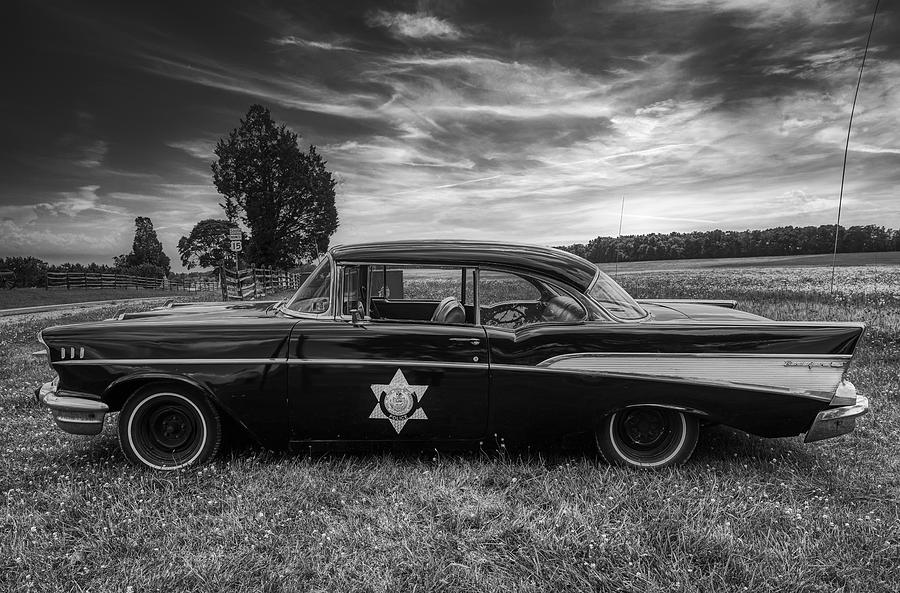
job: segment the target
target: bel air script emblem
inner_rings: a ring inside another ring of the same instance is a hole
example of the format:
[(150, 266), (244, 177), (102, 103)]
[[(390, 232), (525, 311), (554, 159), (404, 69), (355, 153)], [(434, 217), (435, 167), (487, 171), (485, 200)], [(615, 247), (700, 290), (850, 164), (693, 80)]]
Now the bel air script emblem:
[(369, 417), (371, 419), (388, 419), (399, 435), (408, 420), (415, 419), (428, 420), (420, 405), (421, 400), (429, 385), (410, 385), (399, 368), (389, 384), (372, 384), (370, 387), (378, 402)]

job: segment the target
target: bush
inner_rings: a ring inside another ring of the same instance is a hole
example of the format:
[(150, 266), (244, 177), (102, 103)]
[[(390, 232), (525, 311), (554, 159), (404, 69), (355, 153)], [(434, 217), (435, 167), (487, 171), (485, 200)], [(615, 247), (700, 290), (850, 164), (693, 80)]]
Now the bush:
[(12, 279), (15, 287), (26, 287), (43, 286), (45, 282), (45, 277), (49, 267), (48, 263), (34, 257), (29, 256), (27, 257), (8, 257), (0, 261), (0, 269), (7, 269), (12, 271), (14, 275)]

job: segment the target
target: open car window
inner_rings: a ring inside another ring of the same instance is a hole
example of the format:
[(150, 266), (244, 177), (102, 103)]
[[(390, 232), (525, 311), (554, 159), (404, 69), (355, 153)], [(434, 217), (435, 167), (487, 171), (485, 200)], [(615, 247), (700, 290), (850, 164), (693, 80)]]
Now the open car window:
[(481, 270), (478, 284), (481, 324), (510, 329), (515, 329), (539, 323), (576, 323), (587, 319), (587, 312), (578, 300), (562, 289), (546, 282), (533, 278), (502, 271)]
[[(475, 323), (474, 296), (474, 270), (470, 268), (445, 266), (398, 265), (360, 265), (358, 275), (344, 279), (348, 290), (345, 299), (358, 298), (364, 309), (367, 317), (373, 321), (413, 321), (446, 324)], [(360, 285), (355, 298), (351, 288), (355, 281)]]

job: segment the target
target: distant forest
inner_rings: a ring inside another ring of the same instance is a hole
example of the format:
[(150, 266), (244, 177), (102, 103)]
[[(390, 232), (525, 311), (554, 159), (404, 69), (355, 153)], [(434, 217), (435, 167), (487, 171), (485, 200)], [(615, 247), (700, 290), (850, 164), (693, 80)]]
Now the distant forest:
[[(834, 247), (834, 225), (799, 227), (788, 226), (759, 230), (729, 231), (719, 230), (661, 234), (629, 235), (617, 238), (601, 236), (585, 243), (558, 247), (594, 262), (635, 261), (707, 258), (727, 258), (831, 253)], [(839, 227), (838, 251), (843, 253), (860, 252), (900, 251), (900, 231), (874, 225)]]

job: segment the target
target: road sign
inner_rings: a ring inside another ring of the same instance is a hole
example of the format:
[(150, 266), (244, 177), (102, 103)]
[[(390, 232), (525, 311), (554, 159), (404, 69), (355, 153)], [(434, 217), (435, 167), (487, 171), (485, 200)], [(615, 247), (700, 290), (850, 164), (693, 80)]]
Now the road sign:
[(230, 247), (233, 252), (241, 252), (242, 250), (242, 242), (239, 240), (232, 240), (231, 243)]
[[(242, 237), (241, 229), (232, 227), (229, 230), (229, 240), (233, 242), (237, 241), (241, 241)], [(232, 247), (233, 251), (235, 249)]]

